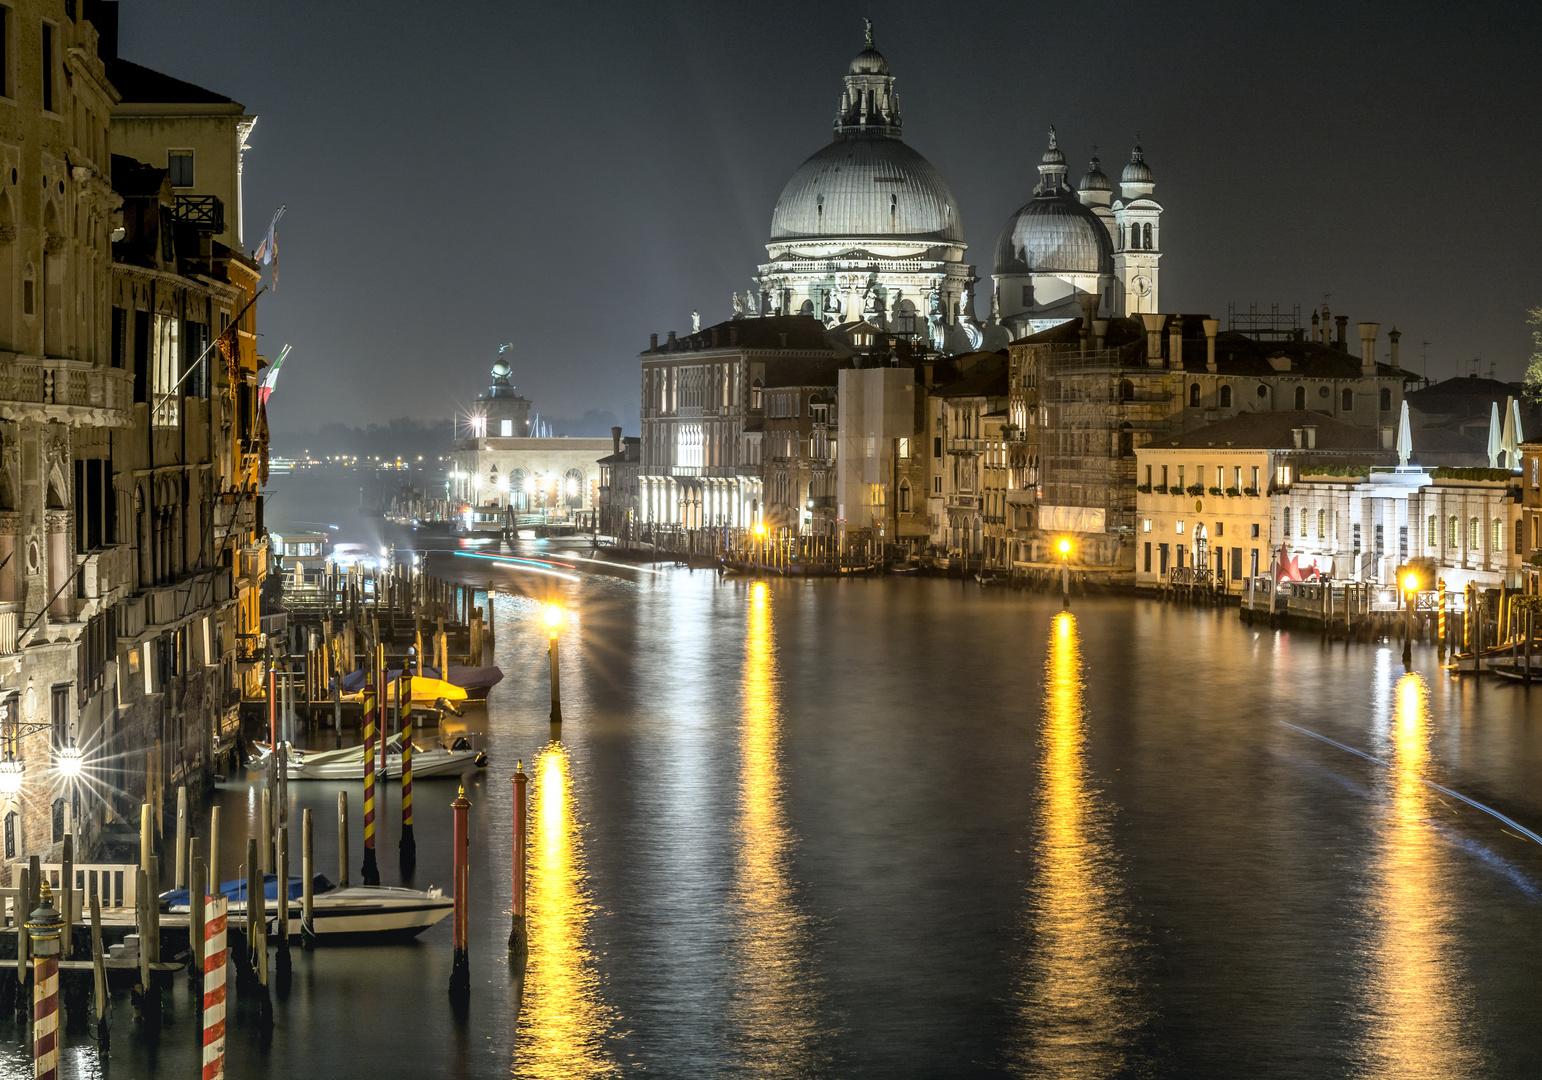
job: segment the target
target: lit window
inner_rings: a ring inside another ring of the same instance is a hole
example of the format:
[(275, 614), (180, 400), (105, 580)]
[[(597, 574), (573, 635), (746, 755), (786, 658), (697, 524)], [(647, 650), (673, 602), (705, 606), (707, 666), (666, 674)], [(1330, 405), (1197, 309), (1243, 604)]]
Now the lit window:
[(1429, 515), (1427, 521), (1427, 546), (1435, 548), (1438, 544), (1438, 519), (1436, 515)]
[(1181, 536), (1184, 532), (1185, 523), (1181, 520), (1176, 522), (1175, 528), (1175, 532)]
[(1480, 548), (1481, 537), (1480, 534), (1480, 523), (1478, 518), (1474, 517), (1469, 520), (1469, 540), (1468, 545), (1469, 549), (1476, 551)]
[(1281, 465), (1276, 468), (1275, 484), (1279, 486), (1289, 486), (1291, 483), (1291, 467), (1288, 465)]
[(1143, 532), (1148, 533), (1152, 531), (1153, 525), (1152, 519), (1143, 519)]
[(902, 437), (898, 439), (898, 456), (902, 459), (908, 459), (910, 456), (910, 448), (909, 450), (910, 441), (908, 437)]

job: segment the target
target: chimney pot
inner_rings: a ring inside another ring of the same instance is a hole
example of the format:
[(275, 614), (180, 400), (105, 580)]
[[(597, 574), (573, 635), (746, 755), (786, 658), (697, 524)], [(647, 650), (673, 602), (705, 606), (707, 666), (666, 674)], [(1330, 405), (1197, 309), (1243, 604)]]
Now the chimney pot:
[(678, 341), (676, 332), (672, 330), (668, 332), (667, 341), (668, 346), (672, 349), (678, 347)]
[(1292, 428), (1292, 435), (1295, 448), (1299, 449), (1303, 447), (1303, 437), (1304, 433), (1302, 428)]
[(1358, 330), (1362, 345), (1362, 352), (1361, 365), (1363, 375), (1373, 375), (1375, 371), (1376, 340), (1379, 332), (1379, 323), (1364, 322), (1356, 325)]
[(1153, 367), (1161, 367), (1161, 332), (1166, 320), (1166, 316), (1159, 313), (1139, 313), (1147, 334), (1146, 355), (1147, 365)]
[(650, 342), (649, 351), (657, 351), (658, 345), (658, 333), (652, 333), (649, 338)]
[(1337, 316), (1334, 318), (1336, 337), (1336, 344), (1339, 349), (1347, 351), (1347, 330), (1348, 316)]
[(1206, 362), (1207, 372), (1217, 372), (1216, 349), (1216, 341), (1219, 325), (1219, 321), (1215, 319), (1203, 319), (1202, 324), (1206, 337), (1207, 355)]
[(1104, 319), (1097, 319), (1093, 321), (1093, 326), (1095, 337), (1095, 348), (1101, 351), (1105, 348), (1106, 337), (1110, 324), (1110, 320)]
[(1389, 333), (1389, 365), (1395, 369), (1400, 367), (1399, 358), (1399, 341), (1401, 336), (1400, 332), (1394, 327)]
[(1302, 429), (1305, 437), (1305, 446), (1309, 449), (1316, 449), (1316, 425), (1304, 425)]
[(621, 444), (622, 428), (618, 426), (613, 426), (611, 430), (613, 442), (613, 453), (618, 454), (620, 453)]

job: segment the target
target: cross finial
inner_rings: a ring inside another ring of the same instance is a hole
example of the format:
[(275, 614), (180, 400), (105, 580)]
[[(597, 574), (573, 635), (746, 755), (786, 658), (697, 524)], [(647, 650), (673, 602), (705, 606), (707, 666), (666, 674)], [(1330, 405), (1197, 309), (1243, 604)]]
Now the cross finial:
[(865, 48), (870, 49), (874, 49), (873, 24), (870, 17), (864, 17), (865, 33)]

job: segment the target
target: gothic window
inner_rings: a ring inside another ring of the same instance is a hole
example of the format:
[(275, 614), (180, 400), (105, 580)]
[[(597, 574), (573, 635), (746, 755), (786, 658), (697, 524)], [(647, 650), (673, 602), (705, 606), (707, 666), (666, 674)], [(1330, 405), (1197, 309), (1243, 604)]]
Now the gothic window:
[(65, 799), (58, 798), (53, 801), (51, 809), (52, 839), (53, 844), (62, 843), (65, 835)]
[(908, 479), (901, 479), (898, 490), (898, 513), (910, 513), (912, 509), (912, 489)]
[(1200, 404), (1200, 387), (1198, 383), (1190, 384), (1189, 393), (1189, 406), (1196, 409)]
[(1232, 405), (1232, 389), (1229, 385), (1221, 386), (1220, 393), (1220, 407), (1229, 409)]
[(1392, 391), (1388, 388), (1382, 388), (1379, 395), (1380, 401), (1380, 411), (1387, 412), (1392, 411)]
[(1146, 250), (1151, 250), (1153, 247), (1153, 232), (1151, 223), (1144, 223), (1143, 230), (1143, 245)]
[(1342, 390), (1341, 399), (1342, 411), (1353, 411), (1353, 406), (1354, 396), (1352, 388), (1346, 388)]
[(1295, 410), (1306, 410), (1306, 388), (1303, 386), (1298, 386), (1295, 391)]
[(1125, 246), (1125, 226), (1121, 224), (1116, 227), (1116, 242), (1119, 250), (1123, 250)]
[(1126, 401), (1130, 401), (1134, 400), (1134, 386), (1131, 380), (1121, 380), (1120, 389), (1121, 400)]
[(760, 409), (762, 406), (762, 381), (758, 378), (752, 381), (750, 400), (750, 409)]

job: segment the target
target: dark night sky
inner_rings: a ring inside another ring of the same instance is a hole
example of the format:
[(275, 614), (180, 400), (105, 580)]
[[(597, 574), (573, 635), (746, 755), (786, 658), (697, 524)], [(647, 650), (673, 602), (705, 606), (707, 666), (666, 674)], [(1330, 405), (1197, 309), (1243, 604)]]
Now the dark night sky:
[(940, 168), (961, 205), (971, 259), (987, 279), (998, 228), (1030, 194), (1047, 124), (1056, 124), (1076, 178), (1094, 142), (1115, 179), (1139, 130), (1163, 205), (1162, 309), (1225, 315), (1228, 302), (1330, 303), (1335, 313), (1402, 329), (1404, 364), (1416, 370), (1427, 338), (1430, 376), (1449, 377), (1475, 356), (1518, 379), (1531, 348), (1525, 310), (1542, 302), (1542, 212), (1529, 206), (1542, 172), (1542, 4), (1434, 5), (1287, 4), (769, 3), (459, 4), (124, 0), (120, 54), (234, 97), (260, 116), (246, 164), (247, 249), (282, 201), (280, 290), (260, 304), (264, 352), (295, 345), (270, 411), (275, 430), (449, 414), (483, 387), (498, 342), (516, 342), (515, 380), (545, 416), (612, 410), (636, 433), (637, 354), (651, 331), (688, 330), (693, 307), (709, 322), (724, 318), (761, 257), (774, 199), (799, 162), (828, 141), (842, 73), (861, 45), (861, 15), (872, 12), (878, 44), (898, 78), (907, 141)]

